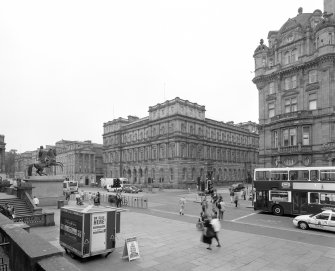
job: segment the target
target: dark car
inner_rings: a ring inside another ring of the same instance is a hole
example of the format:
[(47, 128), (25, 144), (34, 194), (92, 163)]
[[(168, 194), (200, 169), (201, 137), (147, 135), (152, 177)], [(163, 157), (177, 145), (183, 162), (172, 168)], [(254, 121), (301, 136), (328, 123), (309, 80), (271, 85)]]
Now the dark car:
[(138, 191), (139, 192), (143, 192), (143, 189), (140, 187), (136, 185), (133, 185), (133, 187), (135, 187)]
[(139, 192), (137, 188), (135, 186), (129, 185), (124, 185), (122, 189), (123, 192), (126, 193), (137, 193)]
[(234, 192), (239, 192), (244, 189), (245, 189), (245, 187), (243, 183), (235, 183), (237, 184), (233, 184), (232, 183), (231, 188)]

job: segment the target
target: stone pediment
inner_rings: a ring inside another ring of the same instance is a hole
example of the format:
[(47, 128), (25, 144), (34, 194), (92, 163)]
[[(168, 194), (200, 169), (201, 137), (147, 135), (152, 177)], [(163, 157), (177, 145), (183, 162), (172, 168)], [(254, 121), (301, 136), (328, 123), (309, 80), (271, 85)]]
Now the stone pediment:
[(291, 96), (296, 95), (300, 94), (299, 93), (299, 91), (297, 90), (286, 90), (282, 96), (283, 97)]
[(319, 82), (315, 82), (317, 83), (308, 84), (305, 89), (305, 91), (311, 91), (317, 89), (319, 89), (320, 85), (319, 87)]

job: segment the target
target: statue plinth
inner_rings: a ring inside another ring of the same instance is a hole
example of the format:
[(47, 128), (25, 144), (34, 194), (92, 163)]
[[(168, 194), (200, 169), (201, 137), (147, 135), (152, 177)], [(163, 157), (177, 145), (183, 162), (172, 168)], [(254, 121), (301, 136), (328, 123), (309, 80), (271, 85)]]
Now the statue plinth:
[(32, 197), (36, 196), (39, 200), (40, 203), (39, 206), (56, 206), (59, 199), (60, 200), (64, 200), (63, 190), (63, 186), (64, 176), (58, 175), (52, 176), (31, 176), (23, 181), (25, 181), (33, 186), (32, 192)]

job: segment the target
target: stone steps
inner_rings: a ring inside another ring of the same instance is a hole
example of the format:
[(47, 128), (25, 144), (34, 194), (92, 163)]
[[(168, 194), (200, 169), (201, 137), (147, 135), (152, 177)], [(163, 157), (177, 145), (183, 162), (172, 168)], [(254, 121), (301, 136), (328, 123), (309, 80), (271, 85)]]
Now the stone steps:
[(24, 200), (17, 198), (9, 198), (5, 199), (0, 199), (0, 205), (3, 206), (7, 203), (8, 203), (14, 206), (15, 213), (17, 217), (30, 215), (34, 214), (30, 211), (30, 208), (29, 208)]

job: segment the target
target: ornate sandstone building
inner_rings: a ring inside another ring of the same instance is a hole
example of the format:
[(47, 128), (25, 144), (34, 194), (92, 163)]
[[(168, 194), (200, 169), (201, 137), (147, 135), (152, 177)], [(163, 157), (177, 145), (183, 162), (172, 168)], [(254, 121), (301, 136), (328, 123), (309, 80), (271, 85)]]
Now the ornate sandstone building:
[(256, 85), (259, 92), (260, 150), (260, 165), (265, 167), (292, 166), (334, 165), (335, 155), (335, 29), (335, 0), (324, 0), (324, 13), (317, 9), (312, 13), (303, 13), (303, 9), (299, 8), (298, 13), (295, 17), (290, 19), (277, 31), (269, 31), (267, 47), (262, 39), (254, 54), (255, 64), (255, 77), (253, 81)]
[(128, 115), (128, 119), (120, 118), (104, 123), (103, 144), (103, 158), (106, 165), (105, 177), (127, 177), (131, 183), (147, 183), (153, 181), (164, 185), (181, 186), (211, 177), (216, 182), (222, 183), (230, 181), (244, 181), (254, 168), (258, 158), (258, 137), (257, 124), (250, 122), (238, 125), (212, 120), (205, 117), (205, 106), (177, 98), (149, 107), (149, 116), (141, 119)]

